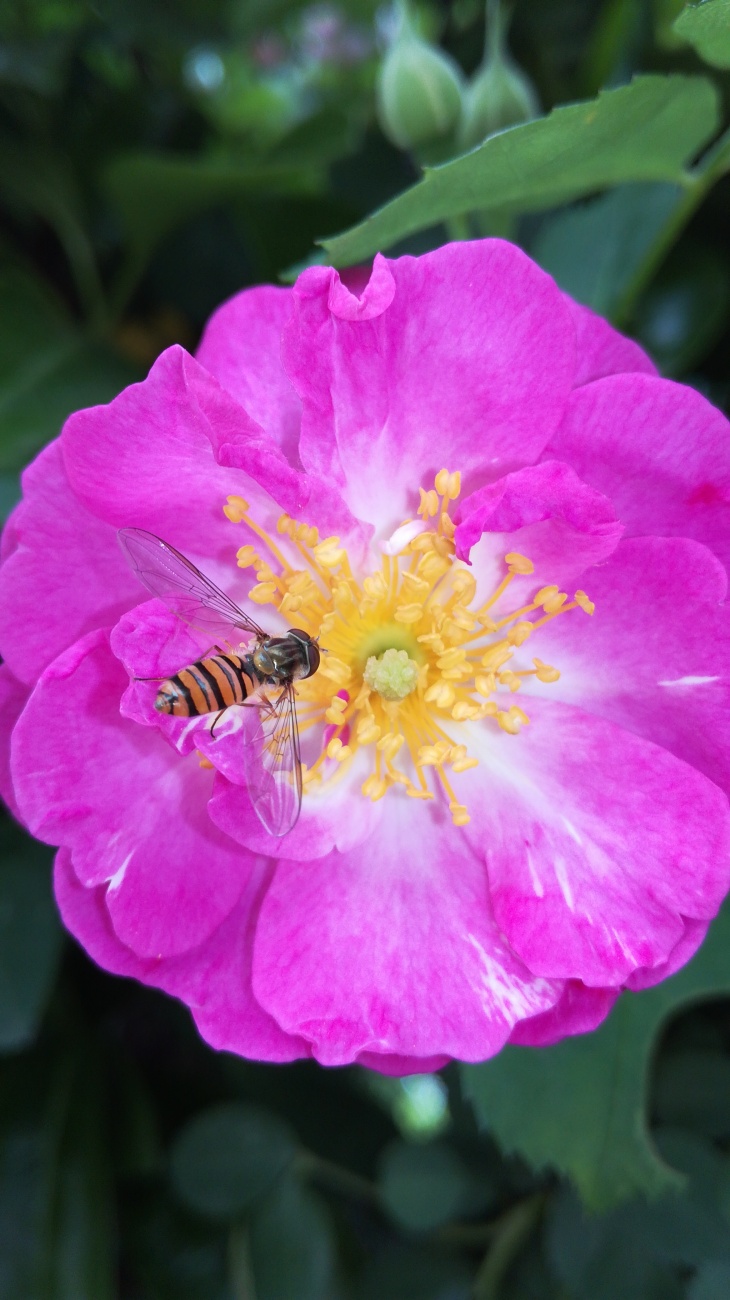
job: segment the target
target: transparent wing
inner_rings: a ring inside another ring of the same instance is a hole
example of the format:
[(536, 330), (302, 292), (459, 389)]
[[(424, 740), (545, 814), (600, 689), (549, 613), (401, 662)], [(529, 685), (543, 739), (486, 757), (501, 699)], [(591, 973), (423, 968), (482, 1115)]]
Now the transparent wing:
[(302, 796), (302, 781), (299, 737), (293, 687), (287, 686), (275, 702), (246, 709), (248, 729), (245, 739), (243, 765), (248, 790), (256, 811), (266, 830), (273, 836), (281, 837), (293, 828), (299, 816)]
[(145, 587), (155, 596), (163, 600), (174, 614), (184, 622), (217, 638), (233, 635), (240, 642), (240, 631), (256, 637), (264, 636), (262, 629), (251, 619), (209, 579), (177, 550), (155, 535), (137, 528), (125, 528), (117, 532), (119, 543), (130, 565)]

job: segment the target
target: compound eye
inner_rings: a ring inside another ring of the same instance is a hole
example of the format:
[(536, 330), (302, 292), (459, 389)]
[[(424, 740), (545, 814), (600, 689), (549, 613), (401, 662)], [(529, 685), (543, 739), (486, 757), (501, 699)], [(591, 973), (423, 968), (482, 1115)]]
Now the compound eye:
[(312, 639), (309, 633), (297, 628), (288, 628), (288, 635), (293, 636), (306, 644), (310, 642)]
[(310, 640), (308, 647), (309, 669), (307, 676), (310, 676), (317, 672), (320, 664), (320, 652), (318, 647), (315, 642)]

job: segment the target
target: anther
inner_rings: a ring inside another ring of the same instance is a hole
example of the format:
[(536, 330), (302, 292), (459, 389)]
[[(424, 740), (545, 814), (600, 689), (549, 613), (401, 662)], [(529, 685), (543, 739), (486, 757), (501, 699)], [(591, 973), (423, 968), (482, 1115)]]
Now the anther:
[(513, 653), (513, 649), (507, 640), (501, 640), (488, 647), (481, 659), (481, 665), (485, 668), (492, 671), (496, 671), (512, 658)]
[(560, 677), (560, 672), (555, 668), (542, 662), (542, 661), (534, 657), (532, 661), (535, 666), (537, 679), (542, 682), (547, 683), (552, 683), (558, 681)]
[(231, 522), (236, 523), (241, 522), (245, 517), (249, 509), (249, 504), (240, 496), (233, 495), (227, 497), (226, 503), (223, 507), (223, 511), (225, 515)]
[(516, 552), (512, 552), (505, 555), (505, 562), (512, 573), (520, 575), (531, 575), (534, 571), (534, 563), (527, 557)]
[(339, 737), (333, 737), (328, 744), (326, 748), (326, 752), (328, 757), (336, 761), (341, 762), (351, 756), (352, 751), (348, 745), (342, 743)]
[(320, 542), (313, 547), (313, 553), (318, 562), (325, 568), (332, 568), (337, 566), (342, 560), (346, 553), (344, 549), (339, 546), (340, 539), (336, 536), (332, 536)]
[(438, 708), (446, 709), (450, 708), (456, 698), (456, 693), (453, 686), (446, 682), (440, 680), (428, 688), (424, 695), (424, 702), (435, 704)]
[(238, 567), (245, 568), (254, 566), (258, 567), (261, 563), (261, 559), (252, 545), (248, 544), (240, 548), (236, 554), (237, 563)]
[(277, 593), (277, 585), (273, 582), (264, 582), (258, 584), (251, 589), (248, 594), (249, 598), (256, 604), (267, 604), (272, 603)]
[(587, 596), (583, 589), (575, 592), (574, 599), (576, 603), (587, 614), (592, 615), (595, 610), (595, 604)]
[(525, 642), (532, 633), (533, 629), (533, 623), (526, 621), (520, 621), (506, 633), (506, 639), (511, 645), (520, 646)]
[(497, 713), (497, 720), (498, 724), (502, 730), (509, 734), (516, 735), (522, 726), (529, 724), (529, 718), (521, 709), (513, 705), (508, 711), (504, 712), (501, 711)]

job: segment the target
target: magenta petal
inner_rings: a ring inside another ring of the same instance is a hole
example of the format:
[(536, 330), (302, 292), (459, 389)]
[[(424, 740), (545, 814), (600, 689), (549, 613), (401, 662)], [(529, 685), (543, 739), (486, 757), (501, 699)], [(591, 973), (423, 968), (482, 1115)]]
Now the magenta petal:
[(281, 363), (281, 335), (291, 310), (292, 289), (271, 286), (261, 286), (242, 291), (219, 307), (208, 322), (196, 354), (198, 361), (245, 410), (283, 453), (290, 464), (297, 465), (301, 403)]
[[(554, 550), (561, 545), (574, 557), (577, 544), (582, 550), (581, 563), (583, 569), (604, 561), (615, 549), (623, 530), (608, 499), (583, 483), (569, 466), (556, 461), (547, 461), (539, 465), (519, 470), (482, 487), (460, 502), (456, 514), (455, 542), (458, 556), (464, 560), (485, 531), (496, 533), (513, 533), (533, 525), (553, 521)], [(534, 562), (536, 557), (529, 548), (526, 552)], [(541, 530), (539, 536), (546, 536), (546, 530)]]
[[(592, 986), (620, 985), (637, 967), (652, 967), (667, 959), (685, 929), (685, 916), (704, 920), (715, 914), (730, 884), (730, 816), (726, 795), (699, 773), (664, 750), (612, 724), (565, 705), (535, 698), (525, 701), (530, 722), (515, 738), (487, 731), (470, 746), (481, 759), (481, 767), (464, 774), (460, 791), (473, 819), (465, 833), (476, 850), (486, 855), (495, 919), (513, 949), (534, 972), (553, 978), (577, 978)], [(484, 782), (489, 781), (490, 800), (483, 799)]]
[(79, 411), (67, 421), (62, 434), (64, 461), (74, 491), (90, 510), (115, 525), (144, 527), (178, 547), (217, 579), (216, 567), (233, 561), (235, 550), (247, 540), (243, 525), (237, 533), (222, 512), (227, 495), (242, 495), (251, 505), (258, 522), (273, 533), (282, 508), (298, 515), (305, 511), (307, 522), (328, 530), (332, 524), (351, 528), (353, 520), (337, 494), (293, 469), (272, 439), (199, 363), (178, 346), (168, 349), (157, 360), (145, 381), (127, 388), (108, 406)]
[(468, 483), (535, 460), (559, 422), (575, 371), (575, 333), (570, 313), (553, 281), (515, 247), (497, 240), (451, 244), (419, 258), (377, 259), (370, 282), (359, 299), (342, 285), (334, 268), (316, 267), (305, 272), (294, 287), (294, 315), (285, 332), (283, 359), (303, 404), (300, 456), (307, 471), (338, 485), (355, 516), (379, 526), (392, 526), (411, 510), (414, 490), (443, 466), (463, 471)]
[(385, 811), (379, 830), (357, 849), (309, 862), (281, 861), (261, 908), (254, 947), (253, 986), (257, 999), (285, 1030), (310, 1040), (314, 1056), (324, 1064), (347, 1064), (369, 1053), (424, 1058), (448, 1056), (481, 1061), (500, 1049), (517, 1020), (549, 1008), (561, 994), (561, 983), (535, 978), (507, 947), (491, 917), (485, 870), (460, 833), (444, 822), (440, 808), (425, 810), (393, 795), (383, 801)]
[(410, 1057), (369, 1052), (364, 1052), (357, 1057), (355, 1063), (361, 1066), (391, 1077), (401, 1077), (415, 1074), (432, 1073), (441, 1069), (449, 1062), (450, 1058), (444, 1055), (425, 1058)]
[(563, 421), (547, 449), (547, 455), (569, 462), (583, 480), (610, 498), (629, 535), (687, 536), (709, 545), (726, 565), (730, 562), (730, 424), (724, 415), (693, 389), (648, 375), (635, 374), (606, 377), (573, 392)]
[(77, 876), (83, 885), (107, 885), (106, 903), (117, 937), (140, 956), (171, 955), (198, 945), (231, 912), (257, 861), (216, 829), (206, 814), (212, 774), (200, 769), (193, 755), (184, 763), (162, 740), (119, 717), (119, 698), (128, 678), (109, 650), (106, 632), (88, 635), (53, 663), (41, 677), (13, 734), (12, 775), (20, 811), (32, 832), (48, 842), (69, 847)]
[(28, 700), (29, 692), (28, 687), (15, 678), (3, 663), (0, 667), (0, 795), (14, 815), (20, 819), (10, 773), (10, 752), (12, 732)]
[(573, 386), (578, 387), (597, 379), (614, 374), (637, 372), (651, 374), (657, 373), (654, 363), (637, 343), (618, 332), (604, 319), (585, 306), (564, 295), (565, 301), (572, 315), (577, 335), (577, 367)]
[(553, 621), (535, 638), (535, 651), (561, 671), (560, 681), (549, 686), (527, 685), (525, 689), (573, 704), (636, 732), (691, 764), (730, 793), (730, 610), (724, 603), (728, 581), (723, 567), (708, 549), (684, 538), (633, 538), (622, 541), (612, 558), (585, 578), (588, 592), (597, 609), (591, 620), (576, 613)]
[(641, 968), (633, 972), (626, 981), (625, 987), (636, 991), (656, 985), (683, 967), (695, 954), (703, 942), (709, 928), (709, 922), (702, 920), (689, 920), (685, 922), (684, 932), (666, 960), (651, 968)]
[(22, 475), (24, 498), (14, 511), (7, 530), (6, 557), (0, 569), (0, 651), (16, 677), (30, 685), (58, 654), (90, 629), (114, 620), (139, 592), (138, 584), (122, 557), (114, 531), (100, 521), (84, 507), (71, 490), (64, 468), (59, 440), (45, 448)]
[(250, 974), (252, 933), (263, 877), (261, 866), (252, 872), (245, 890), (228, 919), (201, 945), (184, 954), (165, 958), (140, 957), (122, 943), (114, 930), (106, 906), (103, 888), (84, 888), (73, 870), (69, 851), (61, 848), (56, 856), (54, 883), (57, 902), (65, 925), (98, 964), (113, 973), (132, 977), (178, 998), (190, 1007), (201, 1035), (215, 1048), (234, 1051), (253, 1059), (282, 1062), (309, 1055), (308, 1044), (283, 1033), (252, 997)]
[(568, 980), (565, 984), (562, 996), (553, 1008), (518, 1023), (512, 1032), (509, 1043), (535, 1047), (551, 1045), (568, 1036), (590, 1032), (600, 1025), (614, 1006), (620, 990), (613, 988), (590, 988), (576, 980)]

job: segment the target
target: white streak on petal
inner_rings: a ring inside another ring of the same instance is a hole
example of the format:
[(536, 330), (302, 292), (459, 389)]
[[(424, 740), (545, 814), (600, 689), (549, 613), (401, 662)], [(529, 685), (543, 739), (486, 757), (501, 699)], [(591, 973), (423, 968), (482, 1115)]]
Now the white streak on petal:
[(109, 878), (108, 885), (109, 892), (118, 890), (121, 885), (130, 862), (134, 854), (133, 849), (126, 857), (119, 868), (114, 875)]
[(719, 676), (685, 676), (678, 679), (664, 680), (659, 681), (658, 685), (665, 687), (677, 687), (694, 686), (714, 683), (721, 680)]
[(565, 862), (560, 855), (556, 854), (554, 861), (554, 866), (556, 878), (566, 903), (570, 911), (574, 911), (575, 903)]
[(495, 1011), (510, 1024), (544, 1009), (544, 994), (554, 987), (549, 980), (533, 979), (528, 983), (509, 976), (502, 966), (490, 956), (471, 932), (465, 937), (479, 955), (482, 971), (479, 990), (474, 990), (480, 994), (483, 1008), (486, 1014)]
[(528, 849), (526, 849), (526, 856), (531, 879), (536, 896), (540, 897), (544, 897), (544, 887), (539, 874), (536, 868), (532, 855)]
[(427, 530), (429, 526), (425, 520), (412, 520), (396, 529), (388, 539), (380, 543), (380, 548), (383, 553), (390, 556), (395, 556), (401, 553), (408, 544), (417, 536)]

